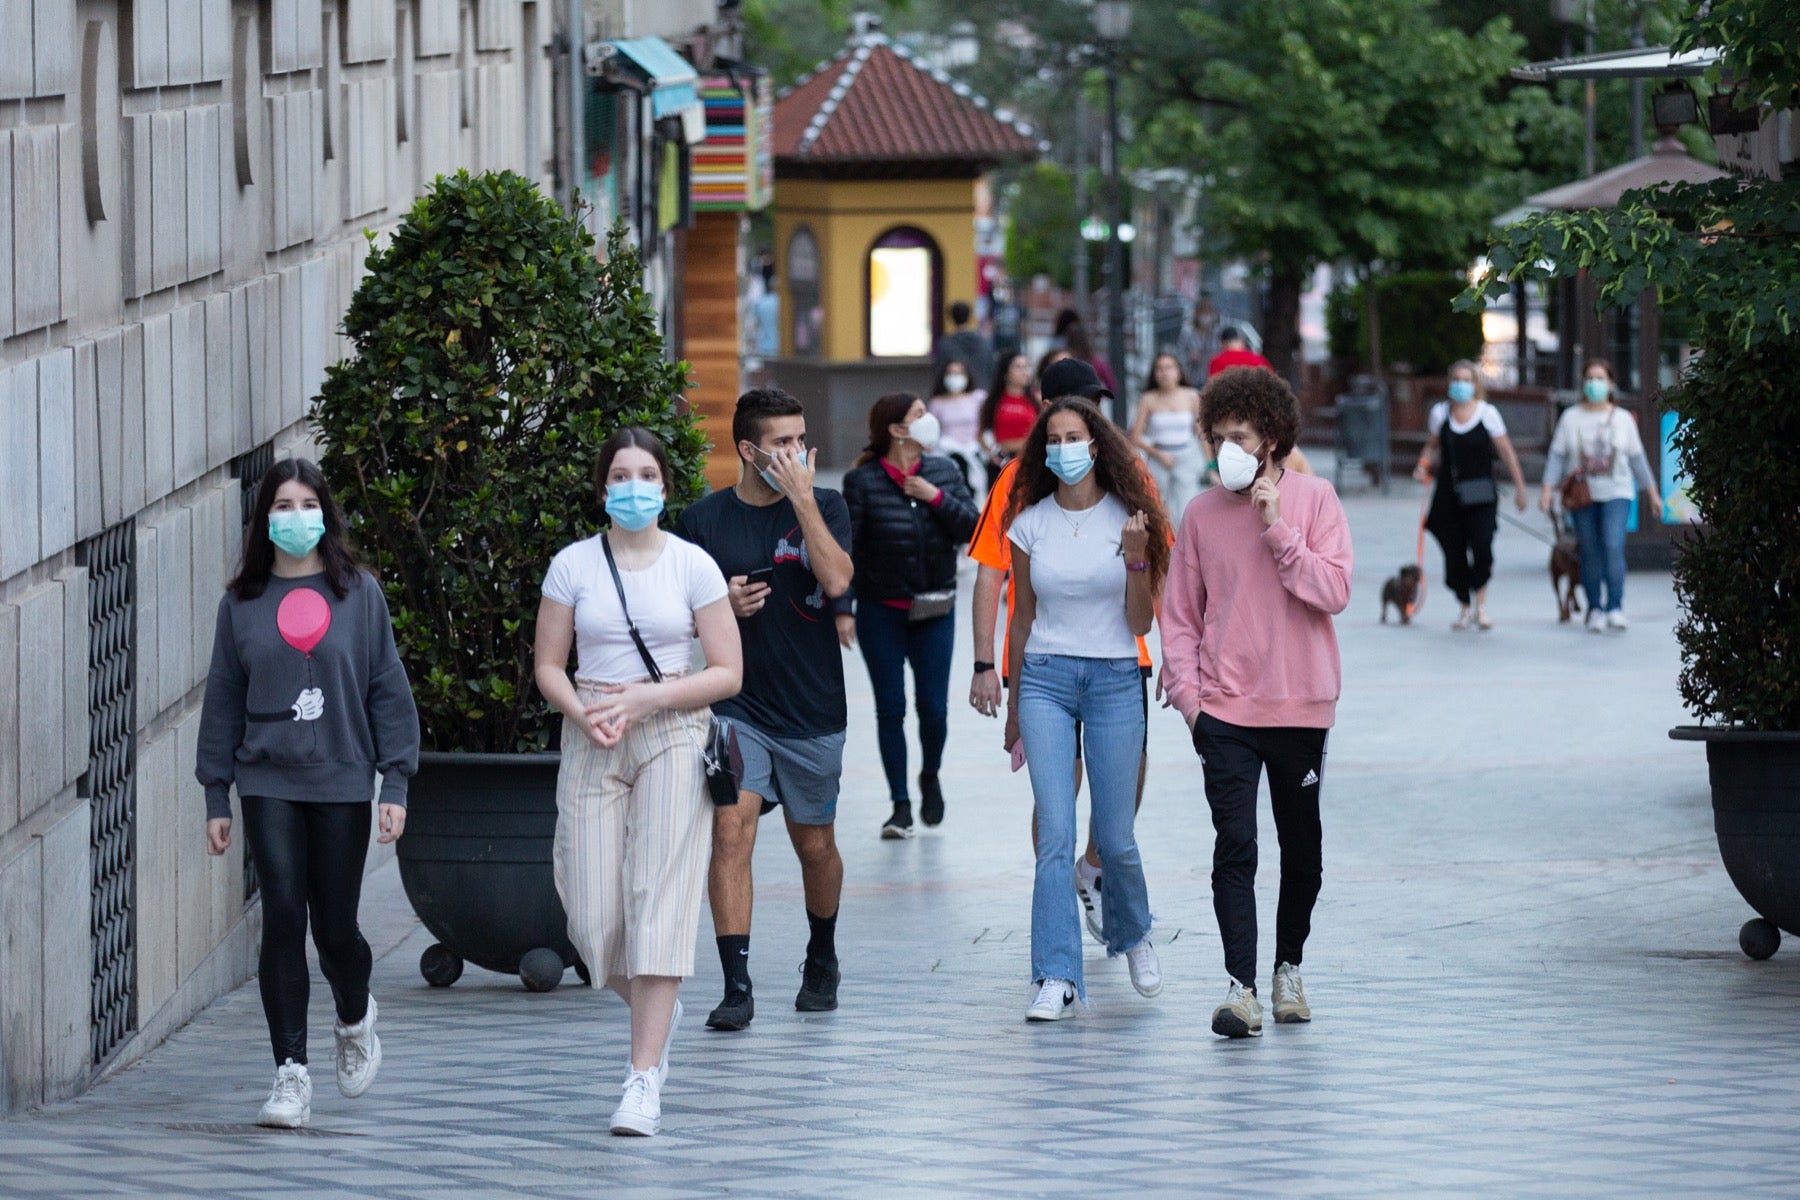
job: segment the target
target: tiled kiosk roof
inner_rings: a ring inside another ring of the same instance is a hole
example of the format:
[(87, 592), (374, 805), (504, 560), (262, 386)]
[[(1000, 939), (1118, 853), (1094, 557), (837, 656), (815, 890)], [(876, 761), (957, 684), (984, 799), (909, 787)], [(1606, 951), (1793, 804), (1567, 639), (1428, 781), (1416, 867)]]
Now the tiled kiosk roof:
[(778, 177), (913, 178), (972, 177), (1003, 161), (1034, 158), (1046, 148), (1029, 126), (992, 110), (987, 101), (963, 84), (920, 64), (908, 50), (876, 32), (854, 37), (842, 52), (780, 95), (774, 107), (774, 150)]

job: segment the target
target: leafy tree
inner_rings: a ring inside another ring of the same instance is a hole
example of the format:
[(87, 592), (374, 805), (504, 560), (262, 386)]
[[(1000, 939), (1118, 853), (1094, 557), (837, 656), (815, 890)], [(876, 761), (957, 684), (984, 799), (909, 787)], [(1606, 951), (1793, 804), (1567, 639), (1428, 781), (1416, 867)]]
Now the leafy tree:
[[(1800, 542), (1792, 534), (1800, 515), (1800, 482), (1790, 462), (1800, 432), (1800, 180), (1727, 180), (1630, 193), (1615, 210), (1541, 214), (1505, 229), (1490, 252), (1491, 274), (1457, 301), (1472, 309), (1516, 279), (1591, 275), (1607, 308), (1631, 303), (1648, 287), (1664, 302), (1679, 301), (1690, 316), (1701, 356), (1668, 401), (1684, 420), (1676, 440), (1693, 499), (1708, 527), (1684, 543), (1674, 580), (1684, 612), (1676, 631), (1684, 659), (1679, 691), (1700, 720), (1756, 729), (1800, 730)], [(1737, 104), (1787, 103), (1800, 72), (1800, 10), (1788, 0), (1695, 0), (1675, 46), (1715, 45), (1725, 52), (1722, 71), (1738, 81)]]
[(1424, 271), (1403, 273), (1338, 289), (1329, 296), (1326, 313), (1332, 354), (1353, 357), (1365, 365), (1372, 361), (1367, 316), (1369, 309), (1367, 290), (1374, 288), (1383, 343), (1382, 353), (1389, 362), (1407, 364), (1416, 374), (1435, 375), (1444, 372), (1455, 360), (1479, 358), (1485, 340), (1480, 313), (1453, 310), (1451, 303), (1464, 288), (1466, 279), (1456, 272)]
[(599, 527), (601, 516), (592, 476), (599, 445), (622, 425), (643, 425), (661, 438), (671, 458), (670, 507), (675, 512), (700, 494), (704, 441), (677, 401), (686, 365), (665, 361), (653, 306), (641, 287), (642, 267), (620, 224), (609, 235), (603, 264), (590, 234), (533, 183), (513, 173), (472, 175), (465, 171), (440, 179), (413, 207), (386, 245), (375, 245), (343, 323), (356, 354), (331, 367), (312, 416), (328, 445), (321, 465), (347, 510), (353, 539), (382, 582), (413, 687), (427, 749), (505, 752), (551, 748), (552, 715), (531, 684), (532, 647), (540, 582), (556, 550)]
[(1079, 223), (1083, 216), (1076, 209), (1073, 183), (1068, 173), (1053, 163), (1039, 162), (1022, 174), (1009, 192), (1007, 228), (1006, 265), (1010, 277), (1023, 283), (1040, 274), (1049, 275), (1058, 286), (1069, 287), (1072, 277), (1072, 259), (1080, 240)]
[(1229, 253), (1265, 263), (1271, 289), (1265, 351), (1278, 365), (1289, 362), (1297, 348), (1299, 297), (1310, 271), (1323, 262), (1349, 262), (1367, 271), (1380, 266), (1448, 266), (1467, 260), (1492, 216), (1514, 198), (1491, 190), (1495, 174), (1518, 161), (1514, 108), (1499, 97), (1499, 81), (1518, 60), (1522, 42), (1501, 19), (1470, 35), (1438, 24), (1432, 0), (1290, 0), (1277, 4), (1251, 1), (1185, 11), (1182, 26), (1214, 48), (1188, 80), (1160, 80), (1173, 101), (1150, 119), (1145, 137), (1165, 161), (1191, 163), (1210, 177), (1209, 225)]

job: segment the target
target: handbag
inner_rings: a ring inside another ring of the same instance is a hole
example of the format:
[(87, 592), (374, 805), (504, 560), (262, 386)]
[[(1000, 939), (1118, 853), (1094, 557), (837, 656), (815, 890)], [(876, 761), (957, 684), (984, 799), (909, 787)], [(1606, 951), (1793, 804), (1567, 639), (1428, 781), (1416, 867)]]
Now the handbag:
[[(1487, 477), (1460, 481), (1457, 473), (1454, 453), (1446, 436), (1443, 457), (1450, 473), (1453, 490), (1460, 505), (1465, 508), (1497, 503), (1498, 497), (1497, 486), (1490, 473)], [(1446, 416), (1445, 433), (1452, 433)]]
[[(712, 714), (707, 732), (700, 749), (708, 793), (715, 807), (737, 804), (739, 796), (739, 782), (745, 769), (736, 731), (730, 722)], [(603, 552), (617, 593), (630, 636), (653, 682), (662, 682), (664, 677), (630, 614), (622, 581), (609, 543), (602, 537)]]
[(909, 622), (919, 622), (939, 618), (947, 615), (953, 611), (956, 597), (955, 589), (942, 590), (914, 593), (907, 613)]
[[(1594, 502), (1584, 466), (1566, 477), (1560, 485), (1561, 508), (1568, 513), (1591, 506)], [(1611, 463), (1614, 452), (1613, 433), (1614, 417), (1609, 415), (1607, 425), (1608, 451), (1605, 459)], [(1578, 438), (1576, 452), (1582, 451)]]

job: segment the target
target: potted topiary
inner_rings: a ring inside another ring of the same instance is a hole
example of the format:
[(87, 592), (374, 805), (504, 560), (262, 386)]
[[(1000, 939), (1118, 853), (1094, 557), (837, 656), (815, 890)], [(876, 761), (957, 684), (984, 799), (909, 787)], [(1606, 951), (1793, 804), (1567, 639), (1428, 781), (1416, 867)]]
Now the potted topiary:
[(403, 884), (419, 918), (439, 941), (423, 957), (420, 970), (434, 986), (455, 982), (466, 959), (493, 971), (518, 972), (533, 989), (552, 988), (575, 958), (551, 870), (558, 719), (532, 688), (532, 647), (541, 578), (556, 551), (602, 522), (591, 476), (599, 445), (622, 425), (642, 425), (662, 437), (676, 473), (669, 492), (671, 517), (700, 493), (704, 442), (679, 400), (686, 365), (667, 362), (637, 256), (616, 227), (600, 262), (593, 238), (533, 183), (513, 173), (463, 173), (439, 178), (383, 245), (375, 241), (343, 323), (355, 353), (331, 368), (312, 416), (327, 445), (321, 464), (347, 511), (353, 538), (382, 583), (414, 689), (425, 749), (411, 792), (408, 830), (398, 847)]
[[(1648, 287), (1692, 316), (1700, 356), (1665, 402), (1681, 419), (1674, 443), (1704, 528), (1683, 537), (1673, 579), (1683, 614), (1676, 631), (1683, 659), (1678, 690), (1700, 724), (1671, 730), (1674, 739), (1705, 742), (1720, 854), (1737, 889), (1760, 915), (1740, 930), (1740, 946), (1754, 958), (1773, 955), (1783, 930), (1800, 935), (1800, 536), (1800, 480), (1792, 461), (1800, 440), (1800, 178), (1719, 181), (1629, 194), (1615, 211), (1539, 215), (1506, 229), (1490, 255), (1492, 273), (1458, 301), (1469, 307), (1514, 279), (1591, 272), (1605, 305), (1627, 304)], [(1800, 77), (1800, 13), (1790, 0), (1694, 0), (1675, 48), (1718, 47), (1739, 108), (1761, 108), (1770, 125)]]

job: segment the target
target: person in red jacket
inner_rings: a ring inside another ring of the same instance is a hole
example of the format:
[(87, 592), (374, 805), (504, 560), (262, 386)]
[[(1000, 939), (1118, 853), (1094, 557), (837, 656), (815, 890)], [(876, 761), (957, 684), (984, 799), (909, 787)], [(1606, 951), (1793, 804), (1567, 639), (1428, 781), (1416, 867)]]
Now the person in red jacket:
[(1273, 366), (1267, 358), (1249, 348), (1243, 333), (1235, 327), (1228, 327), (1220, 332), (1221, 351), (1212, 357), (1207, 366), (1208, 379), (1218, 376), (1222, 371), (1235, 367), (1259, 367), (1273, 371)]
[(1270, 371), (1237, 367), (1214, 377), (1202, 393), (1201, 430), (1219, 462), (1220, 484), (1194, 499), (1179, 529), (1161, 609), (1164, 689), (1191, 729), (1216, 833), (1212, 875), (1214, 904), (1230, 980), (1227, 997), (1213, 1012), (1212, 1030), (1227, 1038), (1260, 1035), (1263, 1009), (1256, 992), (1257, 923), (1254, 886), (1257, 858), (1258, 779), (1266, 772), (1281, 851), (1272, 1009), (1277, 1023), (1306, 1022), (1311, 1016), (1298, 970), (1322, 878), (1320, 792), (1328, 732), (1334, 722), (1342, 675), (1332, 618), (1349, 603), (1352, 544), (1343, 508), (1329, 482), (1281, 466), (1299, 434), (1298, 404), (1288, 384)]

